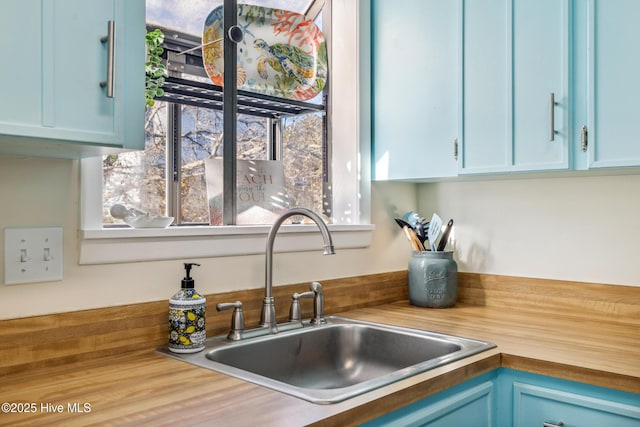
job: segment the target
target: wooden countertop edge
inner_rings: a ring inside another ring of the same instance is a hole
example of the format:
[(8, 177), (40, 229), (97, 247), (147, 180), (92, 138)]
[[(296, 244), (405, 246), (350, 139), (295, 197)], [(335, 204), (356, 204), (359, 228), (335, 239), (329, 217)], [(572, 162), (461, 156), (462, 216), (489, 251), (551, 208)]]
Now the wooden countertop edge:
[(640, 394), (640, 377), (593, 369), (572, 365), (509, 354), (507, 353), (502, 353), (501, 367), (508, 368), (533, 373), (555, 377), (572, 381), (630, 392)]
[[(306, 425), (316, 427), (328, 427), (333, 426), (342, 427), (360, 424), (420, 400), (478, 376), (501, 367), (501, 353), (495, 348), (466, 359), (407, 379), (360, 396), (360, 400), (367, 400), (363, 403), (350, 403), (350, 408), (342, 412), (331, 415), (321, 420)], [(355, 401), (358, 397), (350, 400)]]

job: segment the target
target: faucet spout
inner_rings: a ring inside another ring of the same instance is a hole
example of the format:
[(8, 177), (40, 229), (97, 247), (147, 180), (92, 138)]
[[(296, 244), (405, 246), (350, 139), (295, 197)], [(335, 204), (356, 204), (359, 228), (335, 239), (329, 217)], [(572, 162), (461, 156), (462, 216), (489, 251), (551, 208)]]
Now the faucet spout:
[(309, 209), (303, 208), (293, 208), (288, 210), (276, 219), (269, 232), (267, 239), (265, 258), (266, 259), (265, 272), (265, 291), (261, 316), (260, 325), (274, 330), (277, 326), (272, 280), (273, 254), (273, 249), (275, 237), (282, 223), (288, 218), (295, 215), (302, 215), (312, 220), (318, 227), (322, 236), (324, 244), (323, 255), (330, 255), (335, 254), (335, 250), (330, 232), (327, 226), (320, 216)]

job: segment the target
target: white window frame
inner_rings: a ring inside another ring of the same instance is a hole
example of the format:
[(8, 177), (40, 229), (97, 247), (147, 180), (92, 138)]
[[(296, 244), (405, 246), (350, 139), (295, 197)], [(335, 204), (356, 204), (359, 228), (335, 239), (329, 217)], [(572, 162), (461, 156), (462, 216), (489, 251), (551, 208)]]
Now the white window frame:
[[(370, 29), (369, 21), (370, 7), (368, 0), (333, 0), (331, 8), (330, 64), (340, 64), (340, 68), (332, 68), (330, 86), (331, 110), (328, 119), (331, 135), (333, 202), (333, 224), (329, 225), (337, 249), (369, 247), (375, 225), (370, 224), (370, 66), (369, 51)], [(81, 176), (80, 199), (81, 211), (79, 264), (98, 264), (245, 255), (263, 253), (270, 225), (246, 226), (184, 226), (159, 229), (104, 228), (102, 222), (102, 158), (81, 159)], [(288, 225), (282, 227), (274, 249), (278, 252), (317, 250), (320, 237), (314, 225)]]

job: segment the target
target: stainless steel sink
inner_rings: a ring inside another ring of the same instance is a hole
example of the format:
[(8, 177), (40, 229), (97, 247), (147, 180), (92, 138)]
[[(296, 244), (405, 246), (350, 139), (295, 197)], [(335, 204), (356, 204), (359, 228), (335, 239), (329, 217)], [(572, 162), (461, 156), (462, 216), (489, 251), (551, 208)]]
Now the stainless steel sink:
[(246, 340), (232, 342), (223, 337), (208, 338), (206, 349), (196, 354), (175, 354), (162, 347), (159, 352), (190, 363), (317, 403), (334, 403), (494, 347), (491, 343), (419, 330), (329, 316), (325, 325), (307, 325), (303, 328)]

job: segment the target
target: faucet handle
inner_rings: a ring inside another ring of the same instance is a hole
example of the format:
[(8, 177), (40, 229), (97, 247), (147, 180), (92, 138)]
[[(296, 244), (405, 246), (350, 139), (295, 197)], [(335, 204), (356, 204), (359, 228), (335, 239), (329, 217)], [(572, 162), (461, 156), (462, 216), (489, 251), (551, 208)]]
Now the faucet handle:
[(301, 298), (312, 298), (316, 295), (311, 291), (301, 293), (294, 293), (292, 296), (292, 301), (290, 309), (289, 318), (289, 322), (301, 322), (301, 308), (299, 300)]
[(216, 308), (219, 312), (227, 309), (234, 308), (233, 315), (232, 313), (231, 327), (227, 337), (230, 340), (236, 341), (241, 339), (245, 326), (244, 314), (242, 308), (243, 305), (241, 301), (237, 301), (232, 303), (221, 303), (217, 304)]

